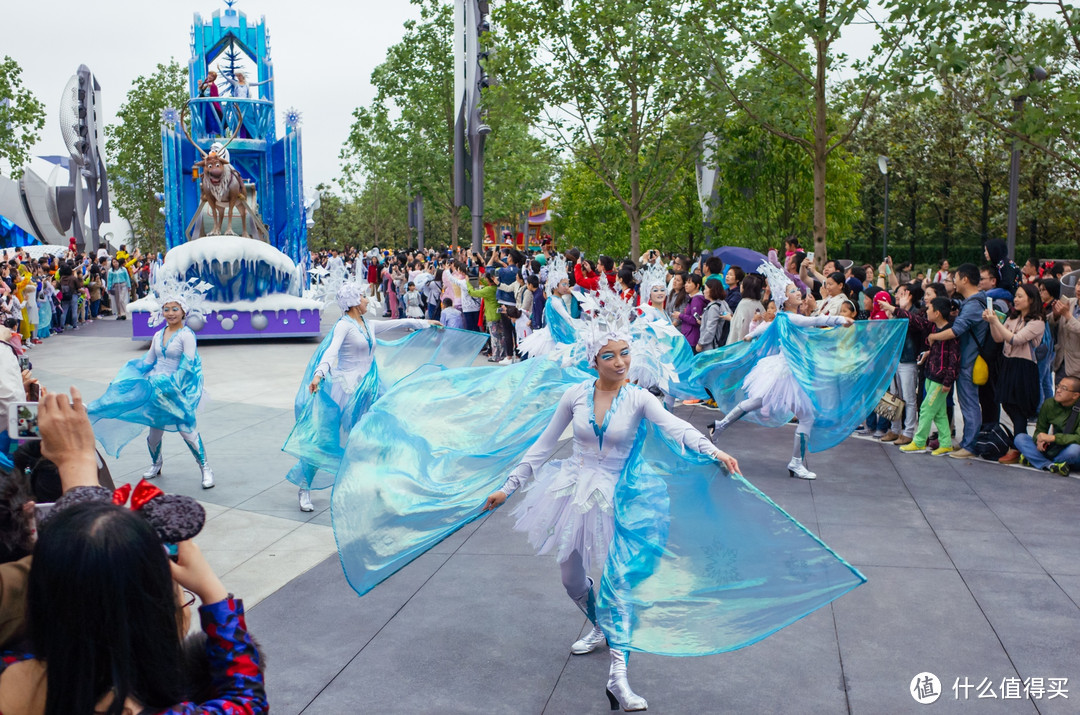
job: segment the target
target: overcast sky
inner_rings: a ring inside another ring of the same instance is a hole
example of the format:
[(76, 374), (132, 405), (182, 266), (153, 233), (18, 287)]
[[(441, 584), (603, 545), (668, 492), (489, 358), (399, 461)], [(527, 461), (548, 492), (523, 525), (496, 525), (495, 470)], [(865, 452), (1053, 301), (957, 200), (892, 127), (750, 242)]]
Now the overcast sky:
[[(33, 154), (65, 154), (57, 119), (59, 99), (66, 82), (82, 63), (88, 66), (101, 84), (106, 123), (112, 123), (136, 76), (152, 74), (158, 64), (174, 58), (186, 67), (190, 54), (190, 28), (196, 11), (207, 21), (215, 10), (226, 8), (221, 0), (22, 0), (3, 0), (0, 16), (6, 29), (0, 55), (11, 55), (24, 70), (23, 81), (45, 105), (47, 122)], [(320, 182), (329, 183), (339, 176), (339, 152), (348, 133), (354, 108), (370, 103), (375, 94), (369, 80), (372, 69), (383, 60), (387, 48), (402, 38), (404, 20), (420, 17), (417, 8), (406, 0), (362, 1), (354, 3), (326, 0), (242, 0), (235, 6), (252, 20), (264, 15), (270, 32), (271, 57), (274, 65), (278, 131), (284, 133), (283, 111), (292, 106), (302, 112), (305, 188), (311, 190)]]

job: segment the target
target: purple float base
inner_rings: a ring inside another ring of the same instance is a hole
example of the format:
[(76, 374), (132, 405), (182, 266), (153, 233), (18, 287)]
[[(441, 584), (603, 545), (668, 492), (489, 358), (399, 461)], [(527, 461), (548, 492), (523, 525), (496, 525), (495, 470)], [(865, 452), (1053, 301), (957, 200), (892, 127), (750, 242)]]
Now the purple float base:
[[(211, 339), (230, 339), (300, 337), (316, 337), (320, 335), (320, 311), (314, 309), (276, 311), (266, 310), (247, 311), (240, 310), (214, 311), (206, 315), (202, 326), (197, 319), (187, 322), (200, 340)], [(131, 312), (130, 317), (133, 330), (133, 340), (148, 341), (164, 324), (151, 327), (149, 323), (150, 312)]]

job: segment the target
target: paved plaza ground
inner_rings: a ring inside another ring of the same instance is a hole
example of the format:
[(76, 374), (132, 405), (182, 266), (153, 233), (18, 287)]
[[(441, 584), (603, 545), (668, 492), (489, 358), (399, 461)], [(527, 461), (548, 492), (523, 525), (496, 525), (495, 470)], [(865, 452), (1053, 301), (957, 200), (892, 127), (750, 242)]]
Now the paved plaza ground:
[[(698, 658), (633, 655), (629, 680), (656, 713), (867, 713), (943, 712), (1078, 713), (1080, 705), (1080, 480), (989, 463), (900, 454), (896, 448), (855, 437), (810, 461), (820, 478), (809, 483), (786, 476), (793, 431), (739, 423), (728, 431), (721, 446), (737, 456), (747, 478), (867, 576), (869, 583), (762, 642), (734, 653)], [(279, 714), (414, 713), (605, 713), (606, 651), (571, 657), (568, 646), (585, 628), (585, 619), (563, 592), (554, 560), (532, 555), (523, 535), (513, 532), (507, 508), (469, 525), (362, 598), (357, 597), (343, 578), (330, 529), (329, 492), (315, 493), (315, 513), (298, 511), (295, 488), (283, 479), (293, 461), (279, 450), (292, 425), (292, 396), (316, 341), (200, 343), (210, 401), (199, 422), (218, 487), (201, 491), (198, 470), (179, 436), (166, 434), (163, 489), (198, 497), (209, 512), (207, 526), (197, 540), (226, 585), (247, 603), (249, 626), (267, 655), (267, 683), (272, 711)], [(88, 401), (99, 396), (122, 363), (141, 354), (147, 345), (130, 341), (130, 324), (107, 319), (47, 341), (31, 353), (35, 374), (53, 391), (75, 384)], [(149, 458), (140, 442), (109, 463), (117, 483), (137, 481)], [(911, 680), (922, 671), (937, 675), (942, 693), (935, 703), (921, 706), (910, 694)], [(681, 406), (676, 412), (702, 429), (717, 413)], [(1042, 699), (1025, 699), (1020, 680), (1044, 681)], [(1067, 678), (1067, 698), (1053, 695), (1051, 679)], [(325, 316), (324, 331), (336, 316)]]

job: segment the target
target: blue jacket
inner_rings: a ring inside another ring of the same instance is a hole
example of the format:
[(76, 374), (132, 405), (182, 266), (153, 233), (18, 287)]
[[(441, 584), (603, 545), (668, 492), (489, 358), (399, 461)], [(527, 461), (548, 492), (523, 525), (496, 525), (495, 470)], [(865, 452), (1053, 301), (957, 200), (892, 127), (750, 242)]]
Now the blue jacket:
[(981, 316), (986, 307), (987, 294), (981, 290), (963, 301), (960, 312), (953, 324), (952, 329), (955, 335), (959, 338), (961, 357), (961, 369), (970, 369), (974, 364), (979, 351), (979, 344), (986, 345), (986, 340), (992, 340), (988, 333), (989, 327)]

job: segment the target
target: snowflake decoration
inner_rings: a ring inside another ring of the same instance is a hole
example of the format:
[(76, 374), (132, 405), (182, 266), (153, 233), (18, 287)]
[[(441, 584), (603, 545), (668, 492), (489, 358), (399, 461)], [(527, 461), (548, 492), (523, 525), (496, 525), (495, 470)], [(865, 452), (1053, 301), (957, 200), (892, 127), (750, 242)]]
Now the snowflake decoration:
[(288, 127), (294, 129), (298, 128), (302, 120), (302, 113), (294, 108), (285, 109), (284, 116), (285, 122)]
[(712, 544), (704, 548), (704, 553), (706, 557), (706, 574), (717, 584), (726, 584), (743, 580), (738, 566), (739, 558), (737, 550), (729, 547), (717, 539)]
[(162, 123), (167, 124), (171, 128), (180, 122), (180, 112), (175, 108), (171, 107), (167, 107), (161, 110), (161, 119)]

